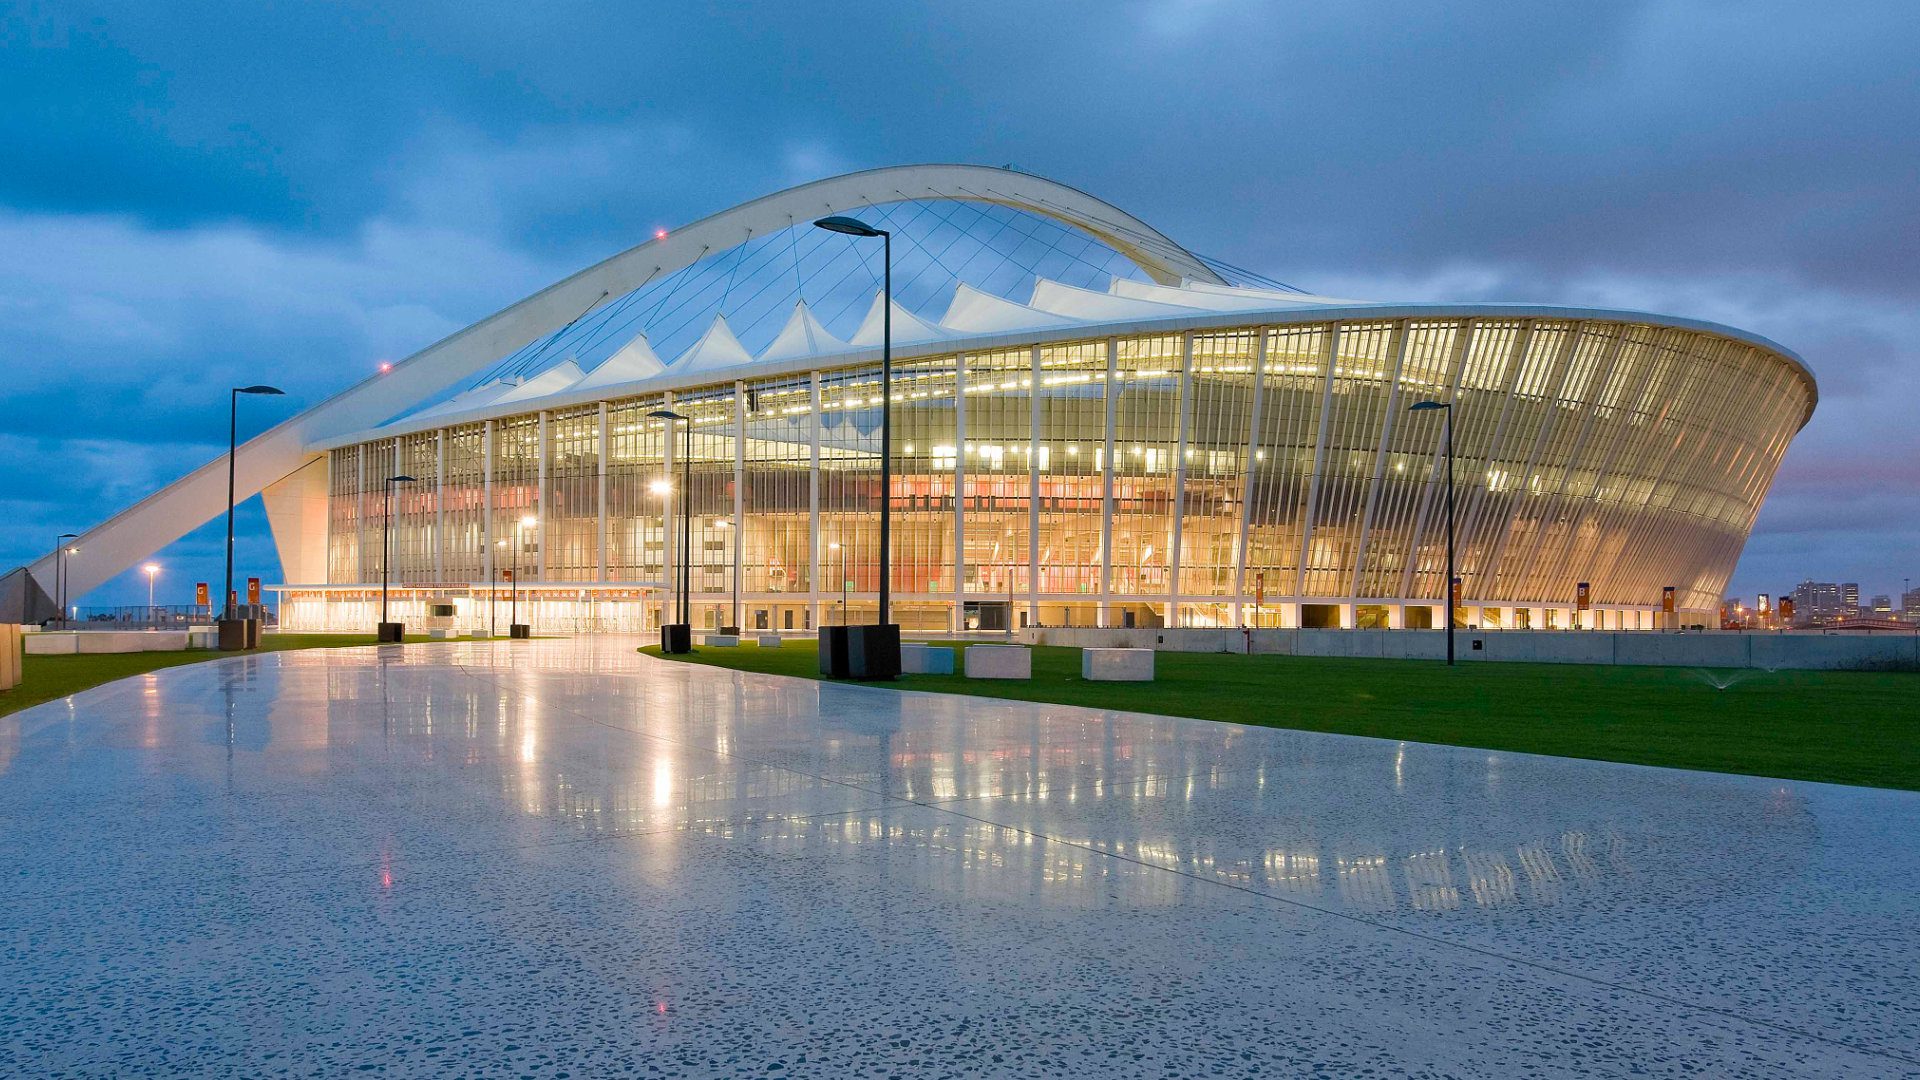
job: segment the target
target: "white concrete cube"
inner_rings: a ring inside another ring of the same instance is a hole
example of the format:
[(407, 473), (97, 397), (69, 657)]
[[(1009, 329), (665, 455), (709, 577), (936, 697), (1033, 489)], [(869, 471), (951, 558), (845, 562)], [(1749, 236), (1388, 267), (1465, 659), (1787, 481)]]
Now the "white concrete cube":
[(780, 648), (783, 644), (783, 638), (777, 634), (759, 634), (757, 640), (758, 645), (762, 648)]
[(740, 643), (739, 635), (709, 634), (702, 637), (702, 644), (708, 647), (738, 647)]
[(1031, 679), (1031, 651), (1024, 646), (1004, 645), (970, 645), (965, 648), (965, 674), (967, 678), (990, 679)]
[(903, 643), (901, 647), (901, 669), (902, 673), (951, 675), (954, 671), (953, 648), (911, 643)]
[(1146, 648), (1084, 648), (1082, 652), (1082, 679), (1089, 681), (1154, 681), (1154, 651)]

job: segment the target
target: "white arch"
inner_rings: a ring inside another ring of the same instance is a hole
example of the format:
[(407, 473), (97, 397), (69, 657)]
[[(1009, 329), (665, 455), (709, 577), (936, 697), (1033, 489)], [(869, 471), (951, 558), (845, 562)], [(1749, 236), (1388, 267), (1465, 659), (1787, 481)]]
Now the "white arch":
[[(1174, 285), (1185, 279), (1225, 284), (1204, 262), (1144, 222), (1092, 196), (1038, 176), (1001, 169), (963, 165), (913, 165), (859, 172), (809, 183), (745, 203), (615, 255), (459, 331), (242, 445), (236, 457), (236, 497), (245, 499), (287, 479), (317, 459), (308, 448), (320, 439), (374, 426), (613, 299), (755, 237), (856, 207), (910, 200), (983, 201), (1038, 214), (1084, 230), (1119, 251), (1157, 281)], [(218, 458), (83, 533), (77, 543), (83, 552), (67, 563), (69, 596), (82, 596), (225, 510), (225, 460)], [(279, 514), (324, 512), (324, 492), (307, 469), (297, 483), (285, 485)], [(51, 593), (54, 559), (50, 553), (28, 567), (34, 578)], [(272, 399), (253, 399), (253, 408), (267, 408)]]

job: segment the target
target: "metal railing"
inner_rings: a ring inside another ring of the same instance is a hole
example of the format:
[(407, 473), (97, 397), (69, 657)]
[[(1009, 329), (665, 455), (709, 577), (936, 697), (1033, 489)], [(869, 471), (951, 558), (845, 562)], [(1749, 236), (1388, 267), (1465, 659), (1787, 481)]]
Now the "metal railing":
[[(216, 617), (203, 605), (126, 605), (81, 607), (64, 618), (55, 618), (43, 625), (45, 630), (112, 630), (177, 629), (214, 624)], [(241, 606), (242, 617), (259, 617), (265, 627), (273, 627), (277, 622), (274, 610), (263, 605)]]

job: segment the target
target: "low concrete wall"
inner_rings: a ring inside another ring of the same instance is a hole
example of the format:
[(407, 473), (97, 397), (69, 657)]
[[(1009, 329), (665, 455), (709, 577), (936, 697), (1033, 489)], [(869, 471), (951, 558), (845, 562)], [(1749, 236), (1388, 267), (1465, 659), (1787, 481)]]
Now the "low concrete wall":
[(190, 634), (189, 630), (162, 630), (158, 631), (75, 631), (42, 633), (26, 635), (26, 653), (33, 655), (114, 654), (156, 651), (184, 651), (190, 647)]
[[(1877, 634), (1801, 632), (1761, 633), (1715, 632), (1455, 631), (1456, 653), (1459, 662), (1516, 662), (1728, 668), (1920, 671), (1920, 634), (1897, 633)], [(1445, 632), (1438, 630), (1264, 629), (1259, 630), (1039, 628), (1020, 631), (1023, 643), (1088, 648), (1143, 648), (1175, 652), (1222, 652), (1332, 657), (1441, 660), (1445, 655)]]

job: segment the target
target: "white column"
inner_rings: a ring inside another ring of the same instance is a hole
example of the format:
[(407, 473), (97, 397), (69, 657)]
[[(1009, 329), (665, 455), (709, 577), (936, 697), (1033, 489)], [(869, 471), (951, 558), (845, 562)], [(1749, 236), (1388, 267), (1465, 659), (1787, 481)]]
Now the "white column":
[(1401, 376), (1411, 331), (1407, 320), (1400, 320), (1393, 327), (1394, 342), (1390, 347), (1392, 368), (1387, 395), (1387, 405), (1383, 419), (1374, 463), (1362, 504), (1362, 519), (1355, 549), (1354, 573), (1351, 582), (1351, 593), (1357, 598), (1365, 595), (1362, 585), (1371, 527), (1384, 487), (1390, 441), (1401, 410)]
[[(494, 455), (493, 451), (495, 422), (490, 419), (483, 422), (482, 443), (483, 467), (482, 485), (483, 491), (481, 547), (482, 545), (482, 580), (491, 587), (496, 565), (496, 549), (493, 525), (493, 497), (492, 488)], [(489, 596), (490, 605), (493, 599)]]
[(537, 430), (538, 449), (535, 512), (537, 523), (534, 533), (537, 548), (535, 562), (535, 580), (543, 582), (547, 580), (547, 559), (549, 530), (547, 490), (549, 477), (549, 411), (543, 410), (538, 413)]
[(1247, 624), (1243, 609), (1246, 597), (1245, 582), (1249, 545), (1251, 493), (1254, 468), (1257, 459), (1264, 401), (1264, 371), (1270, 336), (1266, 328), (1258, 328), (1252, 379), (1253, 390), (1247, 448), (1243, 461), (1243, 474), (1240, 511), (1237, 527), (1235, 557), (1233, 619), (1242, 626)]
[(1039, 550), (1040, 525), (1039, 502), (1039, 479), (1040, 429), (1042, 422), (1041, 395), (1041, 348), (1037, 345), (1031, 348), (1030, 369), (1030, 425), (1028, 453), (1029, 467), (1029, 500), (1028, 557), (1029, 566), (1028, 613), (1028, 625), (1037, 625), (1039, 604)]
[[(356, 485), (358, 507), (356, 518), (357, 585), (368, 583), (370, 558), (368, 547), (366, 464), (367, 444), (363, 443), (356, 447), (357, 480)], [(228, 599), (223, 598), (223, 605)]]
[[(743, 551), (746, 538), (744, 522), (744, 437), (747, 418), (744, 381), (736, 380), (734, 385), (735, 395), (734, 411), (735, 435), (732, 555), (733, 591), (727, 601), (731, 603), (733, 595), (740, 595), (743, 569)], [(744, 610), (731, 613), (737, 627), (744, 628), (746, 622)]]
[[(333, 561), (332, 532), (335, 493), (334, 476), (335, 451), (323, 454), (326, 472), (327, 511), (322, 520), (327, 556), (323, 569), (323, 584), (334, 584)], [(321, 594), (323, 616), (331, 607), (331, 592)], [(215, 597), (209, 590), (210, 607), (214, 606)]]
[(817, 630), (821, 624), (821, 594), (820, 468), (822, 429), (823, 424), (820, 373), (816, 370), (809, 373), (809, 397), (812, 422), (810, 435), (809, 528), (809, 604), (813, 629)]
[(1297, 579), (1293, 590), (1294, 596), (1304, 596), (1306, 592), (1305, 584), (1318, 492), (1326, 462), (1326, 448), (1331, 414), (1334, 402), (1333, 393), (1335, 361), (1338, 352), (1341, 324), (1335, 323), (1328, 328), (1322, 372), (1321, 403), (1314, 459), (1302, 515), (1302, 541), (1299, 555)]
[(435, 510), (434, 547), (434, 581), (439, 584), (445, 584), (445, 482), (446, 460), (446, 429), (436, 430)]
[(1110, 625), (1112, 599), (1112, 558), (1115, 521), (1114, 460), (1116, 442), (1117, 398), (1120, 388), (1117, 376), (1117, 337), (1109, 337), (1107, 341), (1107, 369), (1105, 407), (1105, 432), (1102, 456), (1102, 514), (1101, 561), (1099, 587), (1099, 622), (1102, 627)]
[(608, 426), (609, 418), (609, 404), (603, 400), (598, 406), (596, 437), (597, 457), (596, 496), (597, 517), (596, 530), (596, 547), (597, 553), (596, 580), (604, 585), (609, 579), (609, 522), (607, 506), (608, 466), (610, 443)]
[(1174, 627), (1181, 625), (1179, 618), (1181, 579), (1183, 520), (1186, 504), (1185, 491), (1187, 467), (1186, 457), (1191, 420), (1190, 416), (1192, 397), (1191, 385), (1193, 334), (1189, 331), (1182, 336), (1182, 361), (1178, 408), (1179, 418), (1175, 462), (1175, 483), (1172, 528), (1168, 557), (1169, 572), (1168, 625)]
[(956, 634), (964, 628), (965, 590), (964, 586), (965, 556), (965, 470), (967, 437), (966, 432), (966, 394), (965, 353), (955, 356), (955, 425), (954, 448), (953, 593), (953, 608), (950, 621), (951, 628)]

